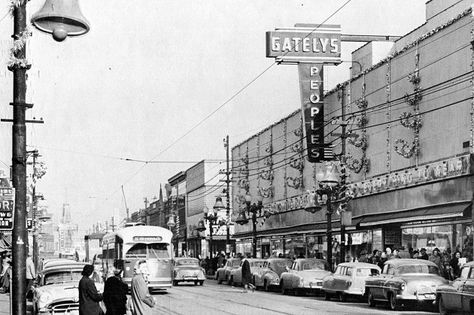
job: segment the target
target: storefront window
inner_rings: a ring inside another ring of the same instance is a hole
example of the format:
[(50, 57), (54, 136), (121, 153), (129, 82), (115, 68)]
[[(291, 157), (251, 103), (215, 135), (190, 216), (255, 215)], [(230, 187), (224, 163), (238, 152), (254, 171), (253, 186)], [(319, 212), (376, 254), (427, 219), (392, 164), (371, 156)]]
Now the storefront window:
[(462, 224), (453, 224), (422, 227), (418, 227), (402, 228), (402, 245), (411, 252), (416, 249), (425, 248), (430, 255), (434, 248), (438, 248), (443, 253), (453, 254), (456, 251), (461, 252), (461, 256), (467, 260), (465, 261), (473, 261), (473, 235), (472, 231), (473, 227), (471, 223), (466, 223)]

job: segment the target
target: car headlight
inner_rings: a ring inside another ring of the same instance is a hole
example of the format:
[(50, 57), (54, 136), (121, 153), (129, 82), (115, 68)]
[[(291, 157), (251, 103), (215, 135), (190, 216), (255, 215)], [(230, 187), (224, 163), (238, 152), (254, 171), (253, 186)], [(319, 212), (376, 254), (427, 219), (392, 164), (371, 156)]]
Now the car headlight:
[(404, 291), (406, 288), (406, 283), (402, 283), (400, 287), (401, 291)]
[(39, 299), (38, 301), (40, 305), (45, 305), (51, 302), (52, 300), (52, 296), (51, 294), (47, 292), (43, 292), (39, 297)]

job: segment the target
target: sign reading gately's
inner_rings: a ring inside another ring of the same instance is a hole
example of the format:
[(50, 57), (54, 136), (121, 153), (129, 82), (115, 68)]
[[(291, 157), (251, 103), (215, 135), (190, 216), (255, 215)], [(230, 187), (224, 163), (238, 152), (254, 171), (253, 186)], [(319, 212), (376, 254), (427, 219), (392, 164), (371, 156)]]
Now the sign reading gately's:
[(272, 32), (267, 32), (267, 57), (275, 58), (278, 63), (297, 63), (299, 72), (301, 101), (304, 126), (304, 137), (306, 138), (307, 150), (307, 157), (309, 162), (316, 163), (325, 160), (324, 151), (324, 133), (323, 66), (328, 63), (340, 63), (340, 44), (341, 38), (339, 25), (317, 25), (310, 27), (297, 27), (289, 29), (277, 29)]
[(328, 63), (340, 63), (341, 49), (341, 42), (340, 25), (307, 25), (307, 27), (283, 28), (278, 28), (274, 31), (270, 31), (266, 33), (266, 37), (267, 41), (266, 46), (267, 51), (266, 56), (272, 58), (276, 58), (278, 61), (294, 63), (305, 62)]

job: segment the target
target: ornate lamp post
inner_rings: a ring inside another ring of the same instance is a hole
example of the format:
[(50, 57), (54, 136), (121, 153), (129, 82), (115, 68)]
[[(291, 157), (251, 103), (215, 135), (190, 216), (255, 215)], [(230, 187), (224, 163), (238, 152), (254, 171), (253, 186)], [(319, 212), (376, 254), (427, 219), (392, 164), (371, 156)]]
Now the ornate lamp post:
[[(169, 217), (169, 219), (167, 223), (167, 225), (170, 231), (173, 231), (173, 229), (176, 225), (174, 217), (176, 215), (173, 213), (171, 213)], [(174, 232), (173, 237), (178, 238), (178, 234), (177, 233), (175, 234)], [(176, 250), (177, 252), (177, 247)]]
[(337, 196), (340, 190), (340, 175), (335, 164), (329, 162), (323, 174), (320, 173), (316, 176), (319, 180), (319, 187), (316, 192), (311, 194), (308, 203), (304, 209), (309, 212), (315, 213), (321, 210), (321, 206), (318, 202), (317, 195), (321, 196), (326, 195), (326, 211), (327, 229), (326, 233), (327, 241), (327, 262), (332, 270), (332, 219), (333, 209), (332, 205), (334, 196)]
[[(214, 207), (212, 212), (210, 212), (206, 205), (203, 209), (203, 212), (204, 216), (198, 224), (197, 230), (201, 232), (205, 230), (205, 226), (204, 221), (208, 221), (209, 223), (209, 245), (210, 259), (212, 259), (212, 249), (213, 251), (212, 245), (213, 225), (217, 222), (218, 218), (218, 212), (216, 207)], [(219, 198), (221, 203), (222, 203), (221, 197), (217, 197)], [(217, 204), (217, 199), (216, 202)]]
[(251, 216), (252, 224), (252, 257), (256, 259), (257, 249), (257, 231), (256, 227), (257, 215), (262, 210), (263, 206), (263, 197), (259, 195), (256, 197), (257, 203), (251, 203), (252, 197), (247, 193), (245, 197), (245, 202), (246, 208), (243, 210), (241, 210), (235, 222), (241, 225), (247, 224), (249, 220), (248, 220), (246, 215)]

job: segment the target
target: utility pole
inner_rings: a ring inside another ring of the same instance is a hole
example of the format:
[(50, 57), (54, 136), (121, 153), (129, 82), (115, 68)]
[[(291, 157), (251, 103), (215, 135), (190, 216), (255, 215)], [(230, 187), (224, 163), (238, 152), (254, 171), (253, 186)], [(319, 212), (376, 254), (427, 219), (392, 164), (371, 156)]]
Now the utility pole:
[[(12, 180), (15, 191), (15, 199), (12, 238), (13, 269), (12, 272), (12, 293), (11, 302), (13, 315), (26, 315), (26, 247), (28, 239), (26, 225), (26, 136), (25, 113), (27, 107), (32, 107), (32, 105), (26, 103), (26, 71), (31, 67), (25, 62), (16, 62), (8, 68), (13, 72), (13, 101), (11, 104), (13, 108), (12, 145)], [(27, 1), (15, 1), (13, 9), (14, 29), (13, 40), (21, 40), (26, 28), (26, 7)], [(13, 54), (16, 60), (26, 61), (26, 42), (19, 48), (14, 50)]]
[(226, 216), (227, 220), (226, 233), (226, 252), (230, 254), (231, 254), (232, 250), (230, 240), (230, 170), (229, 149), (229, 137), (228, 134), (224, 140), (224, 146), (226, 149)]
[[(343, 96), (341, 100), (341, 142), (341, 160), (340, 158), (341, 164), (341, 169), (345, 167), (344, 165), (346, 152), (346, 137), (347, 139), (346, 128), (347, 124), (345, 120), (345, 115), (344, 94), (343, 92)], [(344, 213), (341, 212), (340, 225), (340, 233), (341, 233), (340, 237), (341, 241), (340, 248), (340, 263), (345, 262), (345, 247), (346, 243), (345, 236), (345, 226), (343, 218)], [(341, 179), (340, 186), (343, 187), (346, 185), (346, 176), (342, 176)]]
[(38, 150), (34, 150), (27, 153), (31, 153), (33, 158), (33, 176), (32, 174), (33, 179), (32, 200), (32, 221), (33, 243), (33, 255), (34, 264), (37, 271), (38, 265), (39, 255), (38, 251), (37, 232), (37, 207), (36, 184), (36, 160), (39, 156)]

